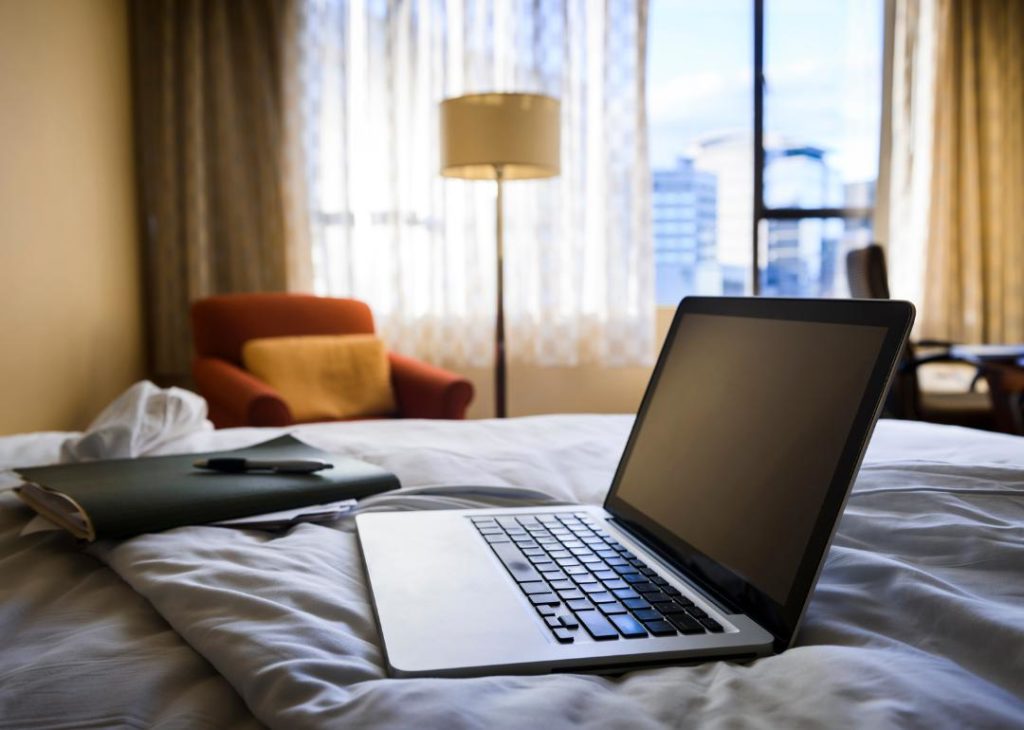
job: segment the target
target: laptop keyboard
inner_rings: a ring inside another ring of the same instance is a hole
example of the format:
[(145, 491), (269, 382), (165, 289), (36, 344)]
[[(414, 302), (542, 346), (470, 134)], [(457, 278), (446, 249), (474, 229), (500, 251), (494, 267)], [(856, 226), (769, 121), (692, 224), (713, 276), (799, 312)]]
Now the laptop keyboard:
[(515, 580), (559, 642), (571, 644), (583, 629), (595, 640), (610, 640), (723, 632), (723, 627), (585, 515), (570, 513), (546, 513), (533, 515), (471, 517), (471, 521)]

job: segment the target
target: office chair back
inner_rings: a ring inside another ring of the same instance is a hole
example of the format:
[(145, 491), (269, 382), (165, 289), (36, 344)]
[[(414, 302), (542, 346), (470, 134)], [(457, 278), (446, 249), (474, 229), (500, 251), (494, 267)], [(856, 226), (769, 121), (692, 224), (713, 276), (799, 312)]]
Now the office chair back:
[(855, 298), (886, 299), (890, 298), (884, 249), (879, 244), (871, 244), (862, 248), (851, 250), (847, 255), (846, 259), (848, 280), (851, 296)]
[[(852, 298), (879, 299), (890, 299), (884, 248), (875, 243), (849, 251), (846, 258), (848, 284)], [(919, 396), (916, 372), (913, 362), (914, 356), (913, 347), (908, 341), (901, 352), (897, 375), (892, 384), (884, 408), (884, 416), (903, 419), (917, 418), (919, 410)]]

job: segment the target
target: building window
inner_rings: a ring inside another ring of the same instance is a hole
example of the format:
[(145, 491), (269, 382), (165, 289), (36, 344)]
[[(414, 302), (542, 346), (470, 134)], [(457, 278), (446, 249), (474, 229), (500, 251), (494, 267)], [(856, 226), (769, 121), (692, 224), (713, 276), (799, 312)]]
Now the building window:
[(652, 0), (648, 65), (656, 288), (657, 303), (674, 306), (685, 295), (846, 296), (845, 252), (872, 241), (871, 218), (877, 169), (881, 90), (883, 0), (721, 0), (713, 4), (695, 0)]

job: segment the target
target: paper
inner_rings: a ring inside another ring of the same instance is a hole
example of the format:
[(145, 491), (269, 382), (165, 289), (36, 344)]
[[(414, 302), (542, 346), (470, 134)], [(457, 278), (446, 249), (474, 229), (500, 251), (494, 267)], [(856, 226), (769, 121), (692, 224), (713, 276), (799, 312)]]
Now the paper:
[[(282, 530), (300, 523), (326, 523), (338, 519), (354, 509), (357, 504), (356, 500), (344, 500), (320, 505), (310, 505), (305, 507), (211, 523), (212, 526), (227, 527), (242, 529)], [(62, 528), (38, 514), (24, 526), (19, 535), (25, 536), (42, 532), (63, 530)]]
[(9, 470), (0, 470), (0, 492), (6, 491), (17, 487), (24, 483), (24, 480), (14, 472)]
[(25, 536), (41, 532), (58, 531), (64, 529), (44, 517), (37, 515), (25, 525), (18, 536)]
[(284, 529), (293, 525), (306, 522), (311, 523), (321, 523), (334, 521), (354, 509), (357, 504), (356, 500), (344, 500), (320, 505), (311, 505), (299, 508), (211, 523), (214, 526), (251, 529), (276, 530)]

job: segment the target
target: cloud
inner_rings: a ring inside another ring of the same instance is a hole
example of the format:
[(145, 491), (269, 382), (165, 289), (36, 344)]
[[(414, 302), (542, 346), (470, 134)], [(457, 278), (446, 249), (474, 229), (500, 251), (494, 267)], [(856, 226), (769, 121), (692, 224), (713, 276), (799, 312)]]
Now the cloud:
[(751, 74), (747, 71), (721, 72), (704, 71), (676, 76), (653, 83), (648, 90), (648, 115), (653, 124), (662, 124), (685, 120), (693, 116), (696, 110), (705, 109), (710, 106), (721, 106), (723, 97), (749, 97), (751, 93)]
[[(880, 107), (880, 59), (848, 56), (818, 62), (802, 58), (774, 67), (768, 79), (766, 106), (768, 132), (778, 132), (802, 143), (819, 145), (832, 152), (832, 162), (850, 179), (870, 178), (876, 170), (878, 122)], [(725, 71), (701, 71), (657, 78), (652, 68), (652, 82), (648, 90), (648, 116), (650, 125), (652, 162), (657, 166), (671, 165), (678, 154), (689, 153), (694, 138), (725, 129), (749, 126), (752, 122), (752, 93), (750, 68)]]

